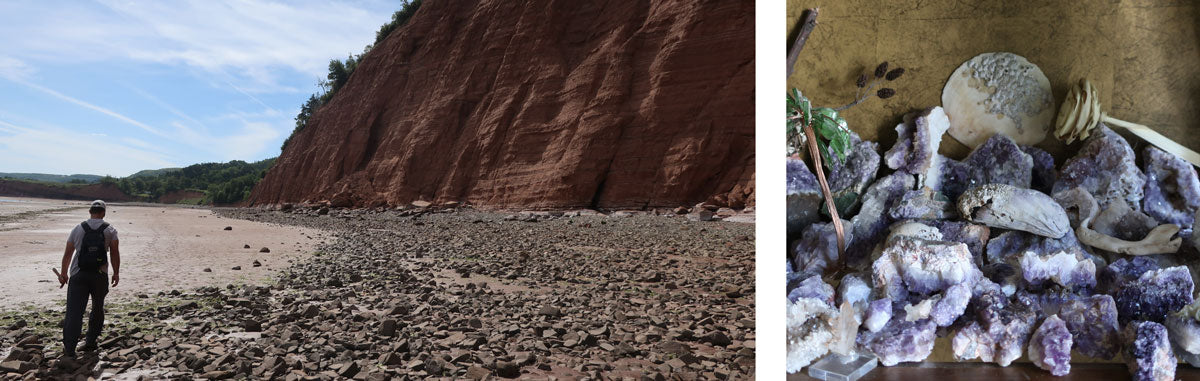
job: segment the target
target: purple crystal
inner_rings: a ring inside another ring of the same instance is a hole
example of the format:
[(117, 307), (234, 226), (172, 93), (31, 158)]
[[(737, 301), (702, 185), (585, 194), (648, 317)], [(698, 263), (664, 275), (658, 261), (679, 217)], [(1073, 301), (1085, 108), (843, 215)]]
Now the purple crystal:
[(877, 152), (878, 144), (870, 141), (863, 141), (851, 131), (850, 136), (852, 147), (846, 155), (845, 159), (841, 161), (834, 160), (829, 163), (829, 176), (828, 181), (831, 191), (835, 194), (835, 198), (842, 193), (849, 192), (861, 194), (869, 183), (874, 180), (880, 164), (880, 156)]
[(1002, 292), (990, 290), (982, 293), (971, 301), (975, 319), (966, 321), (953, 337), (951, 344), (955, 357), (961, 361), (977, 358), (1006, 366), (1019, 357), (1027, 343), (1037, 319), (1037, 314), (1032, 305), (1032, 301), (1016, 297), (1011, 302)]
[(1091, 222), (1091, 228), (1097, 232), (1124, 240), (1137, 241), (1143, 238), (1155, 227), (1159, 225), (1158, 221), (1143, 212), (1132, 209), (1129, 203), (1113, 203), (1106, 209), (1101, 210)]
[(1113, 296), (1117, 306), (1119, 320), (1123, 323), (1135, 320), (1144, 320), (1158, 322), (1162, 322), (1168, 313), (1177, 311), (1193, 301), (1192, 293), (1194, 287), (1190, 272), (1185, 266), (1177, 266), (1158, 270), (1150, 271), (1143, 274), (1136, 281), (1128, 282)]
[(940, 191), (950, 199), (957, 199), (963, 192), (972, 187), (985, 184), (999, 183), (1028, 189), (1032, 182), (1034, 166), (1034, 158), (1008, 137), (1000, 134), (996, 134), (977, 147), (961, 162), (942, 157), (938, 159), (940, 178), (935, 189)]
[(850, 303), (859, 309), (868, 302), (870, 295), (871, 287), (858, 276), (854, 274), (847, 274), (842, 279), (839, 285), (838, 290), (839, 305), (846, 302)]
[(1183, 236), (1190, 235), (1190, 229), (1194, 220), (1194, 215), (1200, 208), (1200, 181), (1193, 166), (1179, 157), (1152, 146), (1147, 146), (1143, 151), (1144, 169), (1147, 179), (1144, 190), (1143, 210), (1150, 216), (1163, 223), (1172, 223), (1189, 230)]
[(1143, 274), (1160, 268), (1159, 264), (1152, 259), (1142, 256), (1137, 256), (1130, 258), (1124, 258), (1114, 261), (1106, 267), (1098, 271), (1096, 292), (1114, 295), (1127, 283), (1138, 279)]
[(877, 332), (883, 328), (892, 318), (893, 312), (892, 300), (887, 298), (881, 298), (873, 301), (869, 304), (863, 326), (871, 332)]
[(1096, 284), (1096, 267), (1094, 262), (1082, 255), (1061, 251), (1050, 254), (1039, 254), (1031, 251), (1027, 251), (1018, 257), (1019, 267), (1025, 283), (1035, 289), (1042, 289), (1048, 281), (1073, 289), (1089, 289)]
[(892, 318), (880, 332), (861, 332), (858, 338), (858, 343), (869, 350), (877, 356), (883, 366), (892, 366), (901, 362), (915, 362), (922, 361), (928, 357), (932, 351), (936, 337), (936, 326), (931, 320), (923, 320), (912, 322), (905, 320), (903, 316), (897, 315)]
[(938, 148), (943, 135), (949, 127), (948, 120), (943, 110), (938, 106), (921, 111), (908, 114), (904, 116), (904, 122), (896, 127), (897, 135), (897, 143), (884, 154), (887, 167), (912, 174), (921, 175), (926, 173), (934, 163)]
[(1069, 374), (1072, 343), (1072, 336), (1066, 327), (1065, 322), (1056, 315), (1050, 315), (1034, 333), (1030, 340), (1029, 349), (1029, 358), (1034, 364), (1056, 376), (1063, 376)]
[(1138, 381), (1169, 381), (1174, 379), (1177, 362), (1168, 338), (1168, 331), (1163, 325), (1154, 322), (1134, 321), (1127, 325), (1122, 332), (1122, 340), (1124, 344), (1123, 355), (1133, 380)]
[(963, 315), (972, 296), (971, 287), (965, 284), (957, 284), (947, 289), (933, 306), (930, 313), (930, 318), (937, 326), (942, 327), (948, 326), (954, 322), (957, 318)]
[(1084, 142), (1077, 155), (1065, 162), (1054, 185), (1052, 194), (1078, 187), (1082, 187), (1094, 196), (1101, 210), (1106, 209), (1111, 204), (1118, 201), (1124, 201), (1131, 205), (1140, 205), (1143, 197), (1143, 188), (1147, 177), (1136, 167), (1134, 151), (1125, 140), (1102, 123)]
[[(836, 231), (833, 223), (815, 223), (809, 225), (803, 232), (801, 238), (796, 241), (792, 253), (796, 271), (804, 273), (821, 274), (829, 267), (838, 263), (838, 251)], [(845, 241), (848, 246), (854, 241), (853, 226), (849, 221), (842, 220)]]
[(889, 215), (895, 220), (917, 219), (930, 220), (939, 220), (953, 218), (959, 216), (953, 203), (946, 197), (928, 188), (907, 191), (896, 205), (889, 211)]
[(803, 161), (789, 158), (786, 163), (787, 173), (787, 195), (786, 208), (787, 230), (790, 235), (799, 234), (806, 226), (819, 220), (819, 208), (823, 200), (823, 196), (816, 176), (811, 172)]
[(1101, 294), (1070, 301), (1062, 305), (1058, 314), (1065, 321), (1067, 328), (1073, 336), (1075, 349), (1085, 355), (1095, 358), (1108, 360), (1115, 356), (1120, 347), (1120, 340), (1116, 304), (1111, 296)]
[(976, 147), (968, 156), (963, 163), (974, 169), (973, 180), (978, 184), (990, 184), (997, 183), (1010, 185), (1023, 188), (1030, 188), (1034, 163), (1032, 157), (1024, 151), (1010, 138), (1002, 134), (995, 134), (982, 144)]
[(846, 252), (847, 256), (846, 261), (847, 265), (853, 268), (862, 268), (869, 264), (870, 257), (875, 245), (886, 237), (889, 227), (894, 221), (887, 213), (901, 198), (907, 190), (912, 188), (914, 184), (914, 177), (903, 172), (896, 172), (879, 179), (867, 189), (862, 199), (862, 205), (858, 214), (851, 219), (853, 227), (853, 236), (857, 238), (853, 243), (848, 245)]
[(987, 242), (987, 262), (992, 263), (1008, 262), (1015, 265), (1017, 259), (1026, 252), (1033, 252), (1042, 256), (1047, 256), (1059, 252), (1064, 252), (1097, 261), (1100, 259), (1087, 253), (1077, 239), (1072, 230), (1061, 238), (1057, 239), (1039, 236), (1034, 234), (1020, 231), (1010, 231), (1001, 234)]
[(824, 282), (820, 275), (814, 275), (804, 280), (788, 292), (788, 300), (794, 302), (805, 298), (817, 300), (823, 302), (830, 308), (834, 308), (834, 290), (832, 286)]
[(896, 301), (904, 301), (910, 292), (915, 294), (926, 295), (944, 290), (954, 285), (966, 283), (970, 288), (983, 275), (976, 267), (965, 244), (945, 241), (935, 241), (905, 237), (893, 238), (872, 266), (874, 286), (884, 294)]
[(1048, 152), (1032, 146), (1022, 146), (1021, 149), (1026, 153), (1030, 155), (1033, 161), (1032, 176), (1030, 186), (1032, 188), (1048, 194), (1052, 192), (1052, 188), (1057, 178), (1057, 172), (1054, 159)]

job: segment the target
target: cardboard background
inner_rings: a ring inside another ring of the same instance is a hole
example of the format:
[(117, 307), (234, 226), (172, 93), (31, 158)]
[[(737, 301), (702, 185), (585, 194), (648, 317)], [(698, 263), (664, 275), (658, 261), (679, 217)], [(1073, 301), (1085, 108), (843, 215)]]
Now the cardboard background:
[[(1063, 1), (909, 0), (878, 1), (860, 0), (829, 1), (787, 0), (788, 47), (795, 35), (804, 8), (821, 7), (817, 22), (786, 85), (800, 89), (818, 106), (836, 107), (851, 102), (857, 89), (853, 83), (860, 73), (870, 73), (881, 60), (906, 69), (904, 76), (888, 85), (898, 90), (895, 97), (885, 100), (873, 98), (843, 113), (851, 128), (865, 139), (879, 141), (884, 151), (895, 141), (894, 127), (907, 112), (940, 104), (942, 88), (950, 74), (963, 62), (983, 52), (1006, 51), (1022, 55), (1041, 68), (1051, 82), (1056, 111), (1071, 86), (1084, 76), (1090, 79), (1099, 91), (1103, 111), (1116, 118), (1149, 126), (1185, 146), (1200, 152), (1200, 0), (1152, 1), (1094, 0)], [(1059, 165), (1080, 143), (1067, 148), (1050, 134), (1039, 146), (1054, 155)], [(940, 152), (958, 160), (970, 151), (948, 135), (942, 141)]]

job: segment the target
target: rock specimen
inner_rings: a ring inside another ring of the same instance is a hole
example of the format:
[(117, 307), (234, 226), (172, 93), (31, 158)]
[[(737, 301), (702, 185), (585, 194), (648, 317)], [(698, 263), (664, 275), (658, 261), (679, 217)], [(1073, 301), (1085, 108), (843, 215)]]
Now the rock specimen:
[(1190, 228), (1194, 221), (1194, 215), (1200, 208), (1200, 181), (1195, 170), (1191, 164), (1175, 155), (1163, 151), (1153, 146), (1147, 146), (1143, 151), (1143, 168), (1146, 175), (1146, 181), (1144, 189), (1143, 209), (1147, 214), (1160, 222), (1178, 225), (1187, 229), (1182, 235), (1187, 236), (1191, 234)]
[(1025, 231), (1051, 238), (1060, 238), (1067, 234), (1070, 228), (1070, 224), (1064, 209), (1049, 196), (1033, 190), (1002, 184), (987, 184), (967, 190), (958, 200), (959, 213), (966, 219), (993, 227)]
[(974, 224), (963, 221), (933, 220), (935, 221), (926, 221), (927, 225), (937, 228), (942, 235), (941, 240), (963, 243), (967, 245), (977, 266), (981, 266), (984, 264), (983, 259), (991, 230), (986, 225)]
[(881, 298), (873, 301), (869, 304), (863, 326), (871, 332), (877, 332), (883, 328), (891, 319), (893, 314), (893, 309), (892, 300), (888, 298)]
[(1030, 155), (1033, 161), (1033, 166), (1030, 187), (1044, 193), (1051, 194), (1058, 174), (1055, 164), (1054, 158), (1047, 152), (1041, 149), (1031, 146), (1021, 146), (1021, 148), (1026, 154)]
[(972, 296), (972, 287), (964, 283), (952, 286), (944, 292), (932, 307), (928, 317), (939, 327), (945, 327), (950, 325), (959, 317), (963, 315), (967, 307)]
[(800, 298), (793, 300), (789, 300), (787, 310), (787, 344), (786, 367), (788, 372), (797, 372), (828, 352), (830, 343), (833, 338), (832, 327), (838, 315), (837, 311), (820, 299), (806, 298)]
[(1169, 381), (1174, 379), (1177, 362), (1169, 342), (1167, 329), (1163, 325), (1153, 322), (1135, 321), (1128, 324), (1122, 332), (1122, 340), (1124, 347), (1122, 352), (1133, 381)]
[(753, 204), (755, 165), (754, 80), (755, 76), (754, 3), (742, 2), (716, 3), (691, 0), (658, 9), (645, 3), (564, 7), (549, 1), (484, 0), (467, 2), (425, 2), (409, 21), (378, 43), (360, 61), (352, 77), (289, 140), (274, 165), (248, 198), (253, 205), (325, 200), (343, 196), (355, 206), (404, 205), (419, 198), (433, 202), (466, 201), (477, 206), (536, 208), (578, 208), (673, 207), (708, 201), (732, 206)]
[(922, 111), (905, 115), (904, 122), (896, 127), (897, 135), (897, 143), (885, 153), (884, 159), (888, 167), (894, 169), (918, 176), (920, 184), (931, 189), (939, 189), (938, 184), (941, 178), (939, 161), (941, 157), (937, 153), (943, 135), (950, 127), (949, 121), (942, 107), (932, 107)]
[(868, 185), (875, 179), (880, 163), (880, 156), (877, 151), (879, 145), (874, 142), (861, 140), (856, 133), (850, 132), (848, 137), (851, 141), (851, 149), (846, 152), (846, 157), (842, 161), (835, 160), (828, 163), (829, 171), (828, 182), (836, 200), (852, 192), (856, 198), (863, 193)]
[(994, 290), (987, 290), (971, 301), (974, 317), (956, 332), (951, 343), (955, 358), (961, 361), (977, 358), (1004, 366), (1019, 358), (1027, 343), (1037, 319), (1037, 313), (1032, 307), (1032, 301), (1023, 299), (1018, 295), (1011, 301), (1001, 292)]
[(1055, 113), (1054, 102), (1049, 81), (1038, 67), (1021, 56), (1005, 52), (992, 52), (978, 55), (965, 62), (952, 73), (943, 90), (942, 103), (954, 124), (950, 130), (950, 135), (969, 147), (977, 147), (993, 134), (1007, 135), (1023, 145), (1035, 145), (1045, 138)]
[(1181, 354), (1178, 350), (1195, 355), (1200, 355), (1200, 304), (1194, 303), (1186, 306), (1179, 311), (1168, 315), (1164, 323), (1170, 334), (1170, 339), (1176, 346), (1176, 354)]
[(996, 134), (974, 149), (963, 162), (974, 171), (971, 180), (966, 189), (975, 185), (992, 184), (1004, 184), (1022, 188), (1029, 188), (1032, 183), (1034, 164), (1032, 156), (1027, 153), (1010, 138), (1001, 134)]
[(871, 290), (870, 286), (857, 275), (853, 274), (847, 274), (842, 279), (839, 285), (837, 294), (839, 303), (849, 302), (857, 308), (864, 310), (869, 300)]
[(1019, 257), (1020, 270), (1025, 282), (1034, 289), (1041, 289), (1046, 282), (1050, 281), (1072, 289), (1089, 289), (1096, 284), (1096, 268), (1095, 263), (1082, 255), (1061, 251), (1046, 255), (1041, 255), (1028, 251)]
[(820, 275), (813, 275), (801, 281), (795, 288), (789, 290), (788, 296), (788, 300), (794, 302), (803, 299), (812, 299), (825, 303), (827, 307), (833, 308), (835, 304), (834, 293), (833, 287), (823, 281)]
[(1185, 266), (1176, 266), (1163, 269), (1146, 272), (1135, 281), (1128, 282), (1113, 296), (1116, 303), (1120, 321), (1124, 323), (1135, 320), (1162, 322), (1168, 313), (1174, 312), (1193, 302), (1192, 294), (1194, 287), (1190, 272)]
[(1061, 306), (1058, 314), (1064, 321), (1073, 338), (1074, 348), (1081, 353), (1090, 357), (1107, 360), (1113, 358), (1120, 348), (1120, 332), (1118, 324), (1118, 315), (1115, 303), (1112, 296), (1101, 294), (1069, 301)]
[(988, 240), (986, 245), (987, 259), (988, 263), (1012, 262), (1027, 252), (1032, 252), (1042, 256), (1048, 256), (1058, 252), (1065, 252), (1080, 255), (1091, 259), (1100, 260), (1086, 252), (1077, 240), (1073, 232), (1069, 231), (1062, 238), (1054, 239), (1040, 236), (1030, 233), (1019, 231), (1008, 231)]
[(958, 216), (953, 203), (949, 198), (929, 188), (922, 188), (917, 190), (907, 191), (896, 205), (889, 211), (889, 215), (895, 220), (918, 219), (937, 220), (953, 218)]
[(862, 199), (862, 205), (858, 214), (851, 219), (853, 227), (853, 236), (857, 238), (852, 244), (848, 244), (846, 252), (846, 264), (853, 268), (862, 268), (869, 265), (872, 249), (888, 234), (888, 228), (894, 221), (887, 213), (914, 184), (913, 176), (901, 171), (898, 171), (879, 179), (869, 187)]
[(1072, 343), (1072, 336), (1068, 330), (1064, 321), (1056, 315), (1050, 315), (1043, 322), (1030, 339), (1029, 350), (1029, 358), (1037, 366), (1048, 371), (1055, 376), (1066, 376), (1070, 370), (1070, 362)]
[(965, 244), (945, 241), (936, 241), (907, 237), (899, 237), (891, 241), (873, 265), (873, 283), (880, 293), (896, 301), (904, 301), (910, 293), (925, 295), (942, 291), (955, 285), (965, 284), (970, 288), (983, 275), (976, 266)]
[(819, 209), (822, 205), (823, 197), (817, 178), (808, 168), (804, 161), (789, 158), (786, 165), (787, 173), (786, 208), (787, 230), (789, 236), (799, 234), (810, 224), (819, 220)]
[(1066, 161), (1060, 170), (1058, 178), (1053, 188), (1053, 194), (1080, 186), (1093, 196), (1101, 209), (1107, 209), (1113, 202), (1122, 201), (1132, 206), (1141, 205), (1146, 177), (1136, 166), (1134, 153), (1127, 141), (1102, 124), (1084, 142), (1077, 155)]
[[(804, 273), (823, 274), (827, 268), (838, 264), (838, 252), (836, 231), (832, 223), (812, 223), (804, 230), (800, 239), (796, 241), (795, 246), (792, 251), (796, 271)], [(842, 221), (847, 246), (854, 241), (853, 224), (846, 220)]]
[(1129, 282), (1135, 281), (1141, 277), (1141, 275), (1151, 271), (1160, 269), (1160, 265), (1151, 258), (1138, 256), (1136, 257), (1122, 258), (1118, 260), (1114, 261), (1104, 268), (1099, 270), (1097, 274), (1097, 283), (1096, 292), (1114, 295)]
[(881, 364), (885, 366), (890, 366), (903, 362), (913, 362), (922, 361), (928, 357), (932, 351), (936, 337), (936, 326), (931, 320), (906, 321), (903, 316), (894, 316), (880, 332), (861, 332), (858, 338), (858, 343), (869, 350), (878, 357)]

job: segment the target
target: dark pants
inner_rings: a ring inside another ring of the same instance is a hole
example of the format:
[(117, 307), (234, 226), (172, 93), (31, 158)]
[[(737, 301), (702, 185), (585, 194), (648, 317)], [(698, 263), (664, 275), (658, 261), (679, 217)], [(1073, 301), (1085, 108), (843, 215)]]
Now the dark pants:
[(104, 317), (104, 298), (108, 292), (108, 278), (105, 273), (80, 271), (69, 279), (66, 313), (63, 334), (63, 342), (66, 353), (72, 353), (77, 345), (82, 328), (83, 313), (87, 305), (88, 298), (92, 298), (92, 306), (86, 338), (88, 343), (95, 343), (101, 333)]

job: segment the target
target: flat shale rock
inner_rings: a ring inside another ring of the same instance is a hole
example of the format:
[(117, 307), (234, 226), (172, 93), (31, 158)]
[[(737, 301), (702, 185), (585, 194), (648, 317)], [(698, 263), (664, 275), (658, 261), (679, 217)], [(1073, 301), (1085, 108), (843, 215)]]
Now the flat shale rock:
[(1175, 224), (1188, 231), (1179, 234), (1186, 237), (1190, 235), (1196, 212), (1200, 209), (1200, 180), (1195, 169), (1191, 164), (1179, 157), (1152, 146), (1147, 146), (1143, 151), (1143, 168), (1147, 180), (1144, 188), (1143, 211), (1158, 222)]
[(1084, 142), (1077, 154), (1065, 162), (1053, 187), (1053, 194), (1077, 187), (1082, 187), (1093, 195), (1102, 211), (1115, 202), (1124, 202), (1134, 207), (1141, 205), (1146, 177), (1136, 166), (1134, 152), (1126, 140), (1101, 123)]
[(1128, 324), (1122, 331), (1123, 351), (1123, 356), (1133, 380), (1138, 381), (1169, 381), (1174, 379), (1177, 362), (1168, 338), (1168, 331), (1163, 325), (1153, 322), (1135, 321)]

